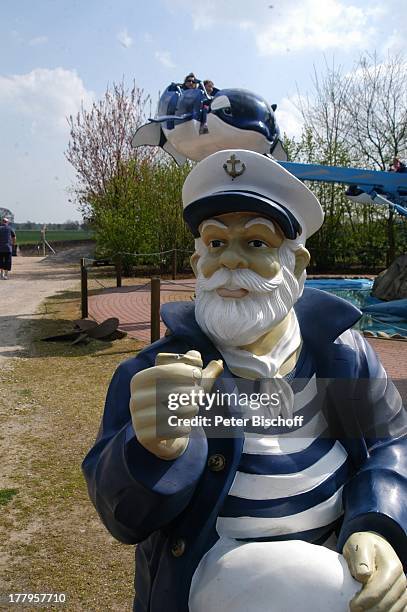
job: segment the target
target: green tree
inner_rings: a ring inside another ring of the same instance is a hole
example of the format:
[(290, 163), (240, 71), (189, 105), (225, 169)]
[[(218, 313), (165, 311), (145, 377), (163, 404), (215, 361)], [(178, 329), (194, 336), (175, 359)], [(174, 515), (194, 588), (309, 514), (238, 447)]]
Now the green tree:
[(187, 165), (180, 167), (173, 162), (160, 162), (150, 163), (146, 161), (139, 163), (133, 160), (127, 163), (125, 168), (107, 184), (105, 193), (97, 197), (91, 202), (98, 254), (104, 257), (114, 258), (122, 267), (125, 274), (131, 274), (133, 267), (140, 264), (151, 265), (166, 270), (170, 268), (172, 255), (167, 253), (162, 256), (139, 255), (145, 253), (160, 253), (175, 249), (179, 250), (178, 265), (182, 267), (193, 247), (193, 242), (183, 222), (181, 196), (182, 186), (190, 167)]

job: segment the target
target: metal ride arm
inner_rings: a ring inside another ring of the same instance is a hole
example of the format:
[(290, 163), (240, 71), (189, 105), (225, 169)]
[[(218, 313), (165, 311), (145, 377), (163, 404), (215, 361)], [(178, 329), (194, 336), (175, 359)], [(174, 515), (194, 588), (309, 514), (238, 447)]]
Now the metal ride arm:
[(358, 191), (356, 197), (361, 194), (366, 194), (373, 203), (391, 206), (401, 214), (407, 217), (407, 173), (379, 171), (320, 165), (316, 164), (306, 164), (291, 162), (278, 162), (287, 170), (301, 180), (309, 180), (343, 184), (355, 187)]

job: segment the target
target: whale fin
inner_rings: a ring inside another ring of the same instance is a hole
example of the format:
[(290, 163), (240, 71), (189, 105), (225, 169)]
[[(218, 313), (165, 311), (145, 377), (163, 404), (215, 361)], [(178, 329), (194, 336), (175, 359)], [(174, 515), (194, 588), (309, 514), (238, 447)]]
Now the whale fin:
[(345, 192), (345, 196), (350, 200), (358, 203), (367, 204), (372, 204), (375, 202), (370, 195), (362, 189), (360, 189), (354, 185), (350, 185)]
[(187, 158), (178, 152), (176, 150), (167, 140), (162, 146), (163, 149), (170, 155), (171, 155), (178, 165), (181, 166), (187, 161)]
[(148, 123), (138, 128), (132, 139), (131, 143), (133, 148), (140, 146), (146, 145), (157, 146), (162, 146), (161, 142), (163, 134), (161, 128), (160, 124), (156, 123)]
[(288, 157), (286, 152), (281, 141), (282, 140), (277, 140), (276, 144), (274, 146), (271, 150), (270, 152), (271, 154), (276, 160), (281, 161), (288, 161)]
[(186, 161), (186, 157), (177, 152), (175, 148), (168, 142), (162, 129), (160, 123), (148, 123), (138, 128), (138, 129), (132, 139), (131, 143), (133, 148), (140, 146), (159, 146), (170, 155), (171, 155), (178, 165), (183, 165)]

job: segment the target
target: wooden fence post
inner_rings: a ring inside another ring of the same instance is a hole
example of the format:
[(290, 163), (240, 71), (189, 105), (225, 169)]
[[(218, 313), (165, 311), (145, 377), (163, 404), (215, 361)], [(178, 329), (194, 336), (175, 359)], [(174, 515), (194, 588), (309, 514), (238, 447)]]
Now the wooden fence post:
[(160, 338), (160, 277), (151, 277), (151, 344)]
[(85, 258), (81, 258), (80, 262), (81, 268), (81, 312), (82, 318), (88, 318), (88, 278), (87, 269), (85, 263)]
[(117, 288), (122, 287), (122, 264), (120, 259), (118, 260), (117, 261), (115, 266), (116, 270), (116, 284)]
[(174, 280), (176, 279), (177, 271), (177, 249), (174, 248), (173, 252), (172, 265), (172, 280)]
[(41, 235), (42, 249), (43, 257), (45, 257), (46, 253), (46, 226), (44, 225), (41, 230)]

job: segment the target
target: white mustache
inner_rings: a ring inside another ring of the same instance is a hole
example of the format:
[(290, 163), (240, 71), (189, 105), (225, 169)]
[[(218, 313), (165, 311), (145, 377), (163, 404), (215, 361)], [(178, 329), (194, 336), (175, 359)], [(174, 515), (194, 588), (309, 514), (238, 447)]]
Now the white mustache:
[(245, 269), (230, 270), (224, 268), (217, 270), (210, 278), (206, 278), (200, 273), (197, 279), (197, 293), (202, 291), (207, 292), (213, 291), (220, 288), (225, 288), (233, 290), (241, 288), (253, 293), (268, 293), (278, 288), (283, 281), (283, 275), (280, 270), (273, 279), (266, 279), (251, 270)]

